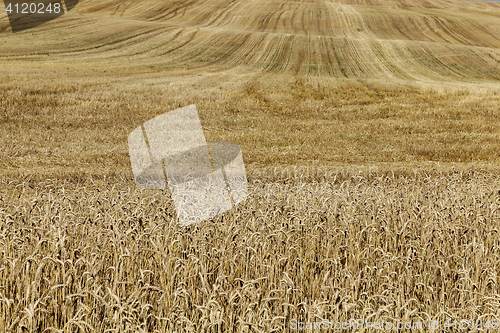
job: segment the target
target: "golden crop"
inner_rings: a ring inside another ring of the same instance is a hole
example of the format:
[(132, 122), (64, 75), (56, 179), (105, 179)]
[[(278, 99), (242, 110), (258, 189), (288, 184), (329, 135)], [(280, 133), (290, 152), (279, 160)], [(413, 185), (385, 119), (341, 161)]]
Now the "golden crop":
[(0, 325), (15, 333), (25, 327), (29, 332), (42, 331), (49, 327), (62, 332), (274, 332), (282, 332), (292, 319), (307, 321), (365, 319), (391, 321), (416, 321), (481, 318), (485, 322), (498, 317), (500, 305), (498, 278), (500, 263), (498, 178), (489, 174), (457, 172), (449, 175), (418, 174), (413, 177), (361, 174), (349, 176), (333, 173), (321, 182), (304, 182), (292, 177), (272, 180), (261, 177), (251, 180), (249, 199), (229, 212), (206, 222), (185, 228), (177, 227), (172, 203), (162, 191), (140, 190), (132, 182), (122, 179), (89, 179), (83, 182), (49, 180), (37, 182), (27, 179), (1, 182), (0, 199), (0, 247), (2, 251), (0, 277)]
[[(500, 319), (499, 180), (500, 4), (492, 2), (439, 0), (237, 1), (213, 0), (187, 1), (167, 0), (105, 1), (83, 0), (69, 13), (48, 23), (12, 34), (6, 14), (0, 9), (0, 332), (289, 332), (291, 320), (307, 322), (356, 320), (418, 322), (438, 321), (442, 332), (447, 320), (471, 319), (485, 322)], [(139, 189), (133, 181), (126, 140), (130, 131), (155, 116), (192, 103), (197, 106), (207, 141), (227, 141), (241, 146), (249, 178), (250, 196), (233, 210), (208, 221), (185, 228), (178, 227), (174, 208), (167, 192)]]

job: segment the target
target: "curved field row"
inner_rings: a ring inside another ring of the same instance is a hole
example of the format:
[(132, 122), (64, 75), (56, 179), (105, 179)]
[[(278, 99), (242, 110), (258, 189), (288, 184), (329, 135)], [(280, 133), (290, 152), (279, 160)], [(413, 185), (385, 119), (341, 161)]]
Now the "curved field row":
[(500, 39), (500, 4), (462, 1), (462, 7), (451, 1), (333, 1), (226, 1), (218, 0), (186, 1), (171, 0), (167, 1), (146, 0), (140, 1), (89, 1), (81, 2), (70, 14), (47, 24), (14, 35), (9, 32), (7, 16), (0, 17), (1, 59), (27, 57), (35, 61), (43, 54), (61, 58), (65, 61), (88, 62), (105, 59), (110, 68), (145, 66), (153, 68), (231, 68), (241, 66), (274, 72), (285, 72), (344, 77), (421, 80), (444, 80), (499, 79)]

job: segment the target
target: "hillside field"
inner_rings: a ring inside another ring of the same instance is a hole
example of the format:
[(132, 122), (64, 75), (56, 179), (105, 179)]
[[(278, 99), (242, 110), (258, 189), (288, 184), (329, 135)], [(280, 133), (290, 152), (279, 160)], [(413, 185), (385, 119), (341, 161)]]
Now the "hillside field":
[[(291, 322), (342, 322), (359, 319), (375, 322), (426, 322), (425, 326), (400, 331), (429, 331), (428, 322), (438, 321), (438, 332), (465, 331), (459, 320), (487, 332), (498, 331), (491, 325), (500, 319), (499, 169), (500, 155), (500, 3), (479, 1), (419, 0), (258, 1), (250, 0), (138, 0), (134, 1), (84, 0), (62, 18), (13, 34), (4, 7), (0, 4), (0, 332), (292, 332)], [(196, 104), (207, 140), (238, 143), (243, 153), (250, 188), (249, 198), (229, 212), (185, 229), (178, 226), (171, 197), (162, 191), (142, 190), (134, 184), (126, 139), (132, 130), (153, 117), (189, 104)], [(444, 328), (448, 320), (456, 320), (457, 326)], [(358, 332), (378, 331), (363, 326)]]

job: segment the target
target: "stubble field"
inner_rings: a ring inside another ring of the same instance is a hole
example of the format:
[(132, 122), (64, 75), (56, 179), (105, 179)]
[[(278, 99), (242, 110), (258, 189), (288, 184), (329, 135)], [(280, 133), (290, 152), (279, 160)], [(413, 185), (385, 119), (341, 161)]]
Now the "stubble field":
[[(81, 1), (73, 11), (52, 22), (13, 35), (0, 5), (0, 331), (21, 332), (276, 332), (291, 330), (291, 322), (341, 322), (358, 319), (375, 322), (427, 322), (437, 319), (441, 331), (460, 331), (460, 319), (472, 319), (486, 331), (496, 331), (492, 325), (500, 316), (499, 268), (499, 117), (500, 5), (495, 3), (443, 1), (90, 1)], [(241, 146), (249, 180), (249, 198), (230, 211), (211, 220), (185, 228), (178, 227), (173, 203), (166, 192), (140, 189), (134, 184), (128, 155), (127, 136), (135, 127), (160, 114), (192, 103), (197, 106), (207, 141), (229, 141)], [(456, 329), (444, 327), (447, 320), (458, 320)]]

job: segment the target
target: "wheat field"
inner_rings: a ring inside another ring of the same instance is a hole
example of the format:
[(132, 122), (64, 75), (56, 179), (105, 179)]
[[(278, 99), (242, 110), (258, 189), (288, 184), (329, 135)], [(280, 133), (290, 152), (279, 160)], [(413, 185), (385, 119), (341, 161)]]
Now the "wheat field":
[(27, 179), (2, 183), (1, 197), (3, 222), (0, 231), (2, 252), (0, 325), (12, 331), (42, 331), (51, 327), (53, 331), (144, 332), (283, 332), (295, 320), (312, 322), (326, 320), (338, 322), (359, 318), (387, 322), (424, 322), (437, 319), (442, 325), (448, 320), (493, 321), (500, 315), (498, 272), (500, 253), (498, 240), (500, 196), (498, 178), (483, 174), (458, 172), (452, 175), (384, 176), (366, 174), (304, 182), (290, 177), (271, 181), (251, 180), (249, 199), (229, 212), (206, 222), (185, 228), (177, 226), (172, 202), (160, 191), (140, 190), (128, 181), (89, 180), (84, 182), (50, 180), (34, 182)]
[[(499, 283), (500, 173), (499, 117), (500, 87), (500, 4), (495, 2), (434, 0), (385, 0), (289, 1), (165, 0), (107, 1), (84, 0), (62, 18), (13, 34), (6, 13), (0, 4), (0, 332), (294, 332), (295, 323), (342, 323), (354, 320), (412, 324), (385, 330), (403, 332), (497, 331), (500, 309)], [(207, 141), (227, 141), (241, 146), (249, 183), (249, 198), (231, 210), (206, 222), (183, 228), (178, 225), (172, 199), (167, 192), (139, 189), (134, 182), (127, 147), (127, 135), (142, 123), (168, 111), (191, 104), (197, 106)], [(381, 332), (375, 327), (361, 326), (350, 331)], [(328, 331), (315, 327), (304, 331)]]

